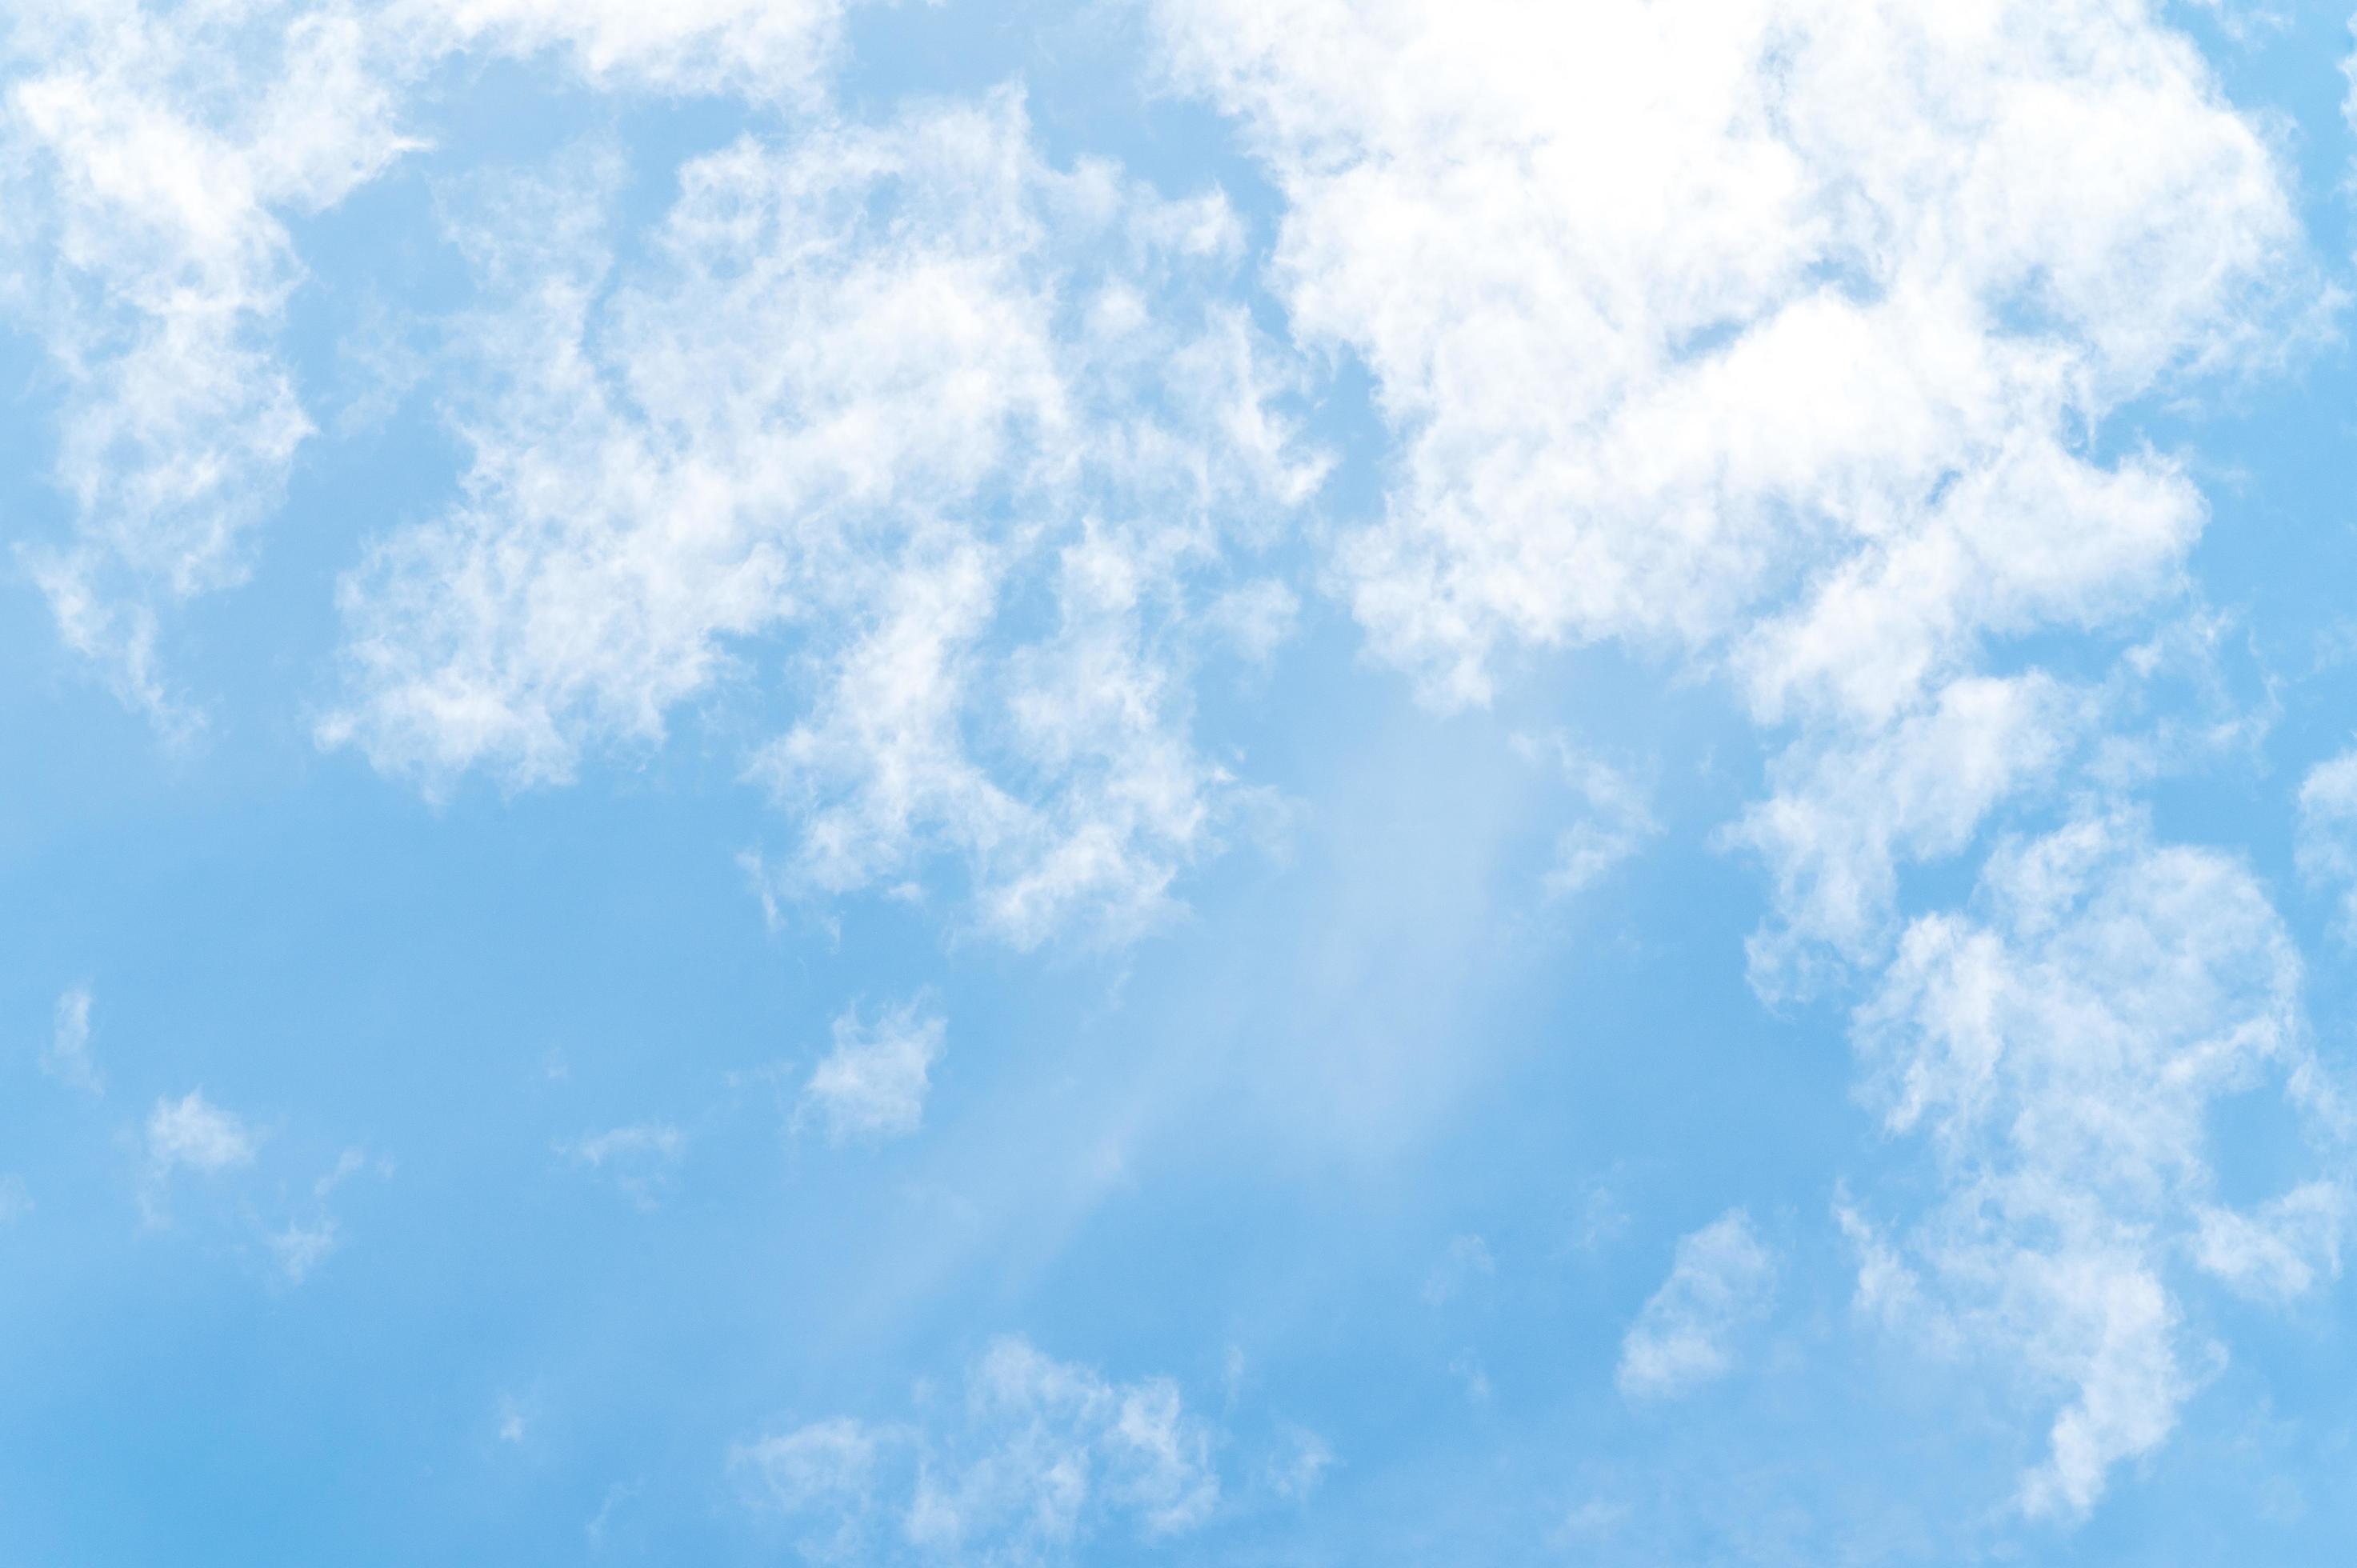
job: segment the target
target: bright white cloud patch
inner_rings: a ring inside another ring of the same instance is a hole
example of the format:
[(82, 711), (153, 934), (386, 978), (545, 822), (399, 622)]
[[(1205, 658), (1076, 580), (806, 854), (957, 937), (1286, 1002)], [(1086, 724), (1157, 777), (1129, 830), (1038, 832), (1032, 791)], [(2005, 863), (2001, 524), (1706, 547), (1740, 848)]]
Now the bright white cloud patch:
[[(2263, 137), (2225, 102), (2195, 49), (2136, 7), (2089, 0), (1953, 6), (1772, 0), (1690, 5), (1162, 0), (1179, 75), (1235, 114), (1288, 199), (1275, 274), (1302, 338), (1361, 356), (1400, 445), (1381, 520), (1342, 539), (1337, 564), (1373, 644), (1443, 703), (1485, 699), (1497, 650), (1618, 639), (1693, 652), (1733, 670), (1760, 720), (1805, 730), (1746, 836), (1775, 870), (1785, 920), (1804, 942), (1867, 953), (1888, 934), (1892, 858), (1953, 851), (1995, 801), (2040, 774), (2068, 710), (2045, 685), (1956, 690), (1990, 641), (2044, 628), (2104, 626), (2172, 589), (2205, 507), (2171, 459), (2146, 449), (2099, 455), (2086, 432), (2170, 373), (2239, 353), (2308, 276), (2284, 173)], [(1969, 733), (1975, 759), (1959, 778), (1937, 766)], [(1763, 984), (1806, 953), (1761, 950)]]
[(795, 1529), (802, 1555), (811, 1560), (1024, 1562), (1064, 1559), (1091, 1545), (1128, 1551), (1169, 1541), (1206, 1522), (1221, 1498), (1210, 1429), (1185, 1412), (1178, 1387), (1163, 1379), (1114, 1384), (1086, 1367), (1055, 1361), (1019, 1338), (997, 1340), (969, 1369), (962, 1405), (925, 1412), (913, 1423), (879, 1426), (840, 1418), (804, 1425), (737, 1447), (730, 1463), (749, 1501)]
[(1616, 1378), (1622, 1392), (1634, 1400), (1679, 1396), (1724, 1375), (1734, 1366), (1736, 1335), (1765, 1310), (1775, 1284), (1776, 1259), (1757, 1235), (1747, 1214), (1738, 1208), (1679, 1240), (1671, 1273), (1625, 1334)]
[(683, 168), (680, 198), (641, 262), (612, 267), (597, 176), (500, 199), (460, 235), (509, 308), (480, 322), (481, 374), (458, 406), (472, 460), (462, 508), (384, 541), (344, 586), (350, 700), (322, 733), (437, 789), (477, 767), (520, 786), (568, 779), (586, 750), (659, 742), (675, 708), (715, 691), (780, 683), (796, 717), (750, 767), (801, 828), (786, 890), (823, 896), (900, 881), (944, 858), (965, 865), (984, 927), (1027, 945), (1086, 913), (1100, 933), (1132, 930), (1161, 909), (1168, 884), (1241, 800), (1230, 779), (1189, 744), (1189, 671), (1238, 551), (1264, 540), (1319, 478), (1270, 406), (1278, 385), (1248, 318), (1206, 295), (1234, 261), (1238, 225), (1220, 197), (1164, 201), (1097, 163), (1058, 171), (1033, 152), (1020, 99), (1003, 93), (976, 107), (930, 109), (882, 127), (825, 129), (780, 145), (747, 140)]
[(213, 1105), (200, 1091), (193, 1091), (178, 1101), (158, 1100), (148, 1118), (145, 1137), (150, 1167), (160, 1176), (182, 1170), (209, 1175), (252, 1164), (254, 1156), (255, 1140), (238, 1117)]
[(2225, 1096), (2273, 1087), (2312, 1113), (2330, 1110), (2299, 1035), (2299, 961), (2270, 903), (2245, 868), (2212, 852), (2154, 844), (2135, 817), (2089, 818), (2045, 838), (2009, 845), (1989, 865), (1972, 913), (1927, 917), (1910, 927), (1880, 993), (1857, 1013), (1857, 1037), (1875, 1102), (1893, 1131), (1923, 1137), (1945, 1191), (1943, 1203), (1886, 1240), (1853, 1214), (1847, 1221), (1866, 1244), (1861, 1303), (1941, 1342), (1995, 1351), (2026, 1369), (2032, 1386), (2061, 1394), (2047, 1460), (2026, 1480), (2022, 1501), (2033, 1513), (2083, 1514), (2102, 1493), (2109, 1468), (2161, 1443), (2200, 1377), (2177, 1284), (2184, 1259), (2252, 1294), (2291, 1294), (2336, 1270), (2345, 1197), (2330, 1183), (2308, 1184), (2252, 1213), (2233, 1213), (2218, 1200), (2210, 1119)]
[(912, 1004), (888, 1010), (871, 1026), (851, 1011), (834, 1020), (833, 1049), (814, 1069), (802, 1091), (799, 1115), (821, 1121), (832, 1141), (903, 1136), (916, 1132), (921, 1123), (931, 1069), (943, 1053), (946, 1025), (943, 1019), (920, 1014)]

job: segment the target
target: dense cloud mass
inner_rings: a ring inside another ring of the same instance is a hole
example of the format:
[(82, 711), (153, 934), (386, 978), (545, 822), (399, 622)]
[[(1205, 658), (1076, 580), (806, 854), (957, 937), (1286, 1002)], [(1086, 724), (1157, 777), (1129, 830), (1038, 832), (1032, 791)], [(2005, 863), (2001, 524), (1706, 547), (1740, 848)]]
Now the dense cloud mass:
[[(1617, 639), (1724, 664), (1763, 724), (1797, 736), (1769, 800), (1742, 831), (1774, 872), (1788, 934), (1857, 956), (1887, 936), (1893, 862), (1953, 852), (1989, 808), (2038, 773), (2074, 716), (2043, 676), (1998, 679), (1982, 667), (1992, 646), (2048, 627), (2104, 628), (2171, 591), (2205, 517), (2204, 499), (2169, 455), (2092, 438), (2107, 415), (2176, 378), (2257, 352), (2309, 286), (2280, 161), (2183, 39), (2136, 8), (2104, 4), (1924, 6), (1771, 0), (1702, 7), (1296, 4), (1163, 6), (1179, 76), (1238, 114), (1288, 202), (1274, 270), (1300, 335), (1363, 358), (1399, 446), (1382, 516), (1337, 546), (1351, 605), (1375, 647), (1443, 703), (1485, 700), (1503, 652)], [(1858, 777), (1881, 780), (1863, 814), (1839, 796)], [(1771, 933), (1764, 975), (1801, 959)]]

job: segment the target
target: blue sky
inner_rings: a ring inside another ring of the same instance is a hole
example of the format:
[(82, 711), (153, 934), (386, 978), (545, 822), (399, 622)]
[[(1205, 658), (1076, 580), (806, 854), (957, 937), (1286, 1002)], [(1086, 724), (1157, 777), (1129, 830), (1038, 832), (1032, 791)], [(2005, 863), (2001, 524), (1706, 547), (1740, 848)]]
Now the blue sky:
[(0, 22), (0, 1558), (30, 1563), (2335, 1563), (2356, 1524), (2348, 1493), (2357, 772), (2351, 675), (2349, 18), (2322, 7), (1769, 0), (1648, 4), (490, 0), (30, 0)]

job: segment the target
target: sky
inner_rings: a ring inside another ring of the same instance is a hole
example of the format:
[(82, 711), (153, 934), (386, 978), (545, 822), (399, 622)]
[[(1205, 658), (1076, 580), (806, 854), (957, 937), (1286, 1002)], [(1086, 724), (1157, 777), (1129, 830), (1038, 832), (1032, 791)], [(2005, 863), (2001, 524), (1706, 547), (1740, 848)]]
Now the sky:
[(0, 30), (0, 1560), (70, 1563), (2338, 1564), (2357, 1530), (2357, 1323), (2341, 1260), (2357, 1214), (2357, 246), (2351, 16), (2326, 5), (2126, 0), (16, 0)]

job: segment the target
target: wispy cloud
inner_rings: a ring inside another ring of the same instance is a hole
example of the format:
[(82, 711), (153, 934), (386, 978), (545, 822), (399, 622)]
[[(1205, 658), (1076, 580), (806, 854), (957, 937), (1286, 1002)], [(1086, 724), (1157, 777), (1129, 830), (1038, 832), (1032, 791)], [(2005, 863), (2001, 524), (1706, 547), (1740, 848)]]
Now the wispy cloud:
[(1737, 1334), (1765, 1310), (1776, 1283), (1777, 1261), (1757, 1234), (1747, 1213), (1737, 1208), (1679, 1240), (1671, 1272), (1625, 1334), (1616, 1376), (1620, 1391), (1631, 1399), (1663, 1399), (1684, 1394), (1727, 1373), (1735, 1364)]
[(43, 1071), (59, 1083), (93, 1094), (103, 1093), (103, 1080), (91, 1053), (92, 997), (87, 988), (74, 987), (60, 994), (55, 1006), (52, 1036), (39, 1060)]
[(944, 1019), (922, 1013), (915, 1003), (887, 1009), (872, 1025), (862, 1020), (855, 1010), (834, 1019), (833, 1049), (813, 1069), (802, 1092), (796, 1121), (816, 1119), (833, 1142), (906, 1136), (920, 1127), (932, 1069), (943, 1053), (946, 1029)]

